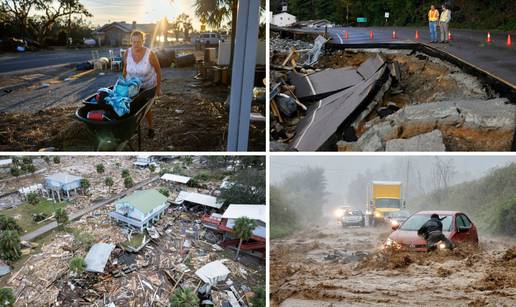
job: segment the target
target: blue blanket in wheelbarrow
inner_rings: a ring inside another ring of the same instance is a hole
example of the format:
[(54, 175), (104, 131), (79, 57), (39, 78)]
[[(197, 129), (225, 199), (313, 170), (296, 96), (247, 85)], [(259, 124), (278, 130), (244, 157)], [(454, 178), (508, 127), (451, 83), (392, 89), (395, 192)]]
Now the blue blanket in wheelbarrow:
[(130, 112), (130, 105), (133, 97), (137, 96), (140, 90), (142, 82), (138, 77), (133, 77), (126, 80), (122, 78), (118, 79), (113, 89), (105, 88), (98, 89), (98, 93), (101, 92), (105, 93), (103, 100), (104, 103), (111, 106), (113, 110), (118, 116), (122, 116)]

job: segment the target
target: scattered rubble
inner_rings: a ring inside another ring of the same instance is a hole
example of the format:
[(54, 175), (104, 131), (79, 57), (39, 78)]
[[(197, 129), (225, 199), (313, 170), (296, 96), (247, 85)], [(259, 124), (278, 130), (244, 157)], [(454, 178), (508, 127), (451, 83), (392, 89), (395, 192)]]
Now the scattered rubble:
[[(245, 255), (235, 262), (233, 250), (221, 248), (223, 238), (216, 233), (204, 227), (201, 222), (204, 213), (185, 206), (171, 205), (154, 225), (145, 230), (142, 236), (143, 245), (138, 249), (129, 249), (125, 243), (132, 241), (137, 235), (118, 225), (107, 214), (115, 209), (115, 204), (111, 203), (93, 210), (67, 225), (65, 232), (58, 232), (43, 238), (39, 245), (33, 242), (22, 242), (22, 253), (28, 257), (3, 280), (2, 286), (12, 288), (17, 301), (15, 305), (26, 306), (40, 305), (49, 306), (73, 306), (86, 305), (109, 306), (169, 306), (169, 296), (178, 288), (190, 288), (195, 292), (202, 288), (203, 297), (217, 306), (222, 306), (224, 302), (234, 302), (235, 306), (248, 306), (256, 287), (263, 287), (265, 282), (265, 264), (256, 258)], [(89, 195), (78, 195), (67, 208), (71, 213), (90, 206), (93, 198), (108, 197), (124, 189), (121, 173), (126, 168), (136, 183), (148, 178), (152, 175), (149, 169), (133, 166), (134, 159), (122, 156), (111, 157), (85, 156), (80, 159), (73, 157), (62, 157), (59, 164), (48, 164), (48, 172), (65, 171), (82, 176), (90, 181)], [(222, 179), (213, 179), (197, 187), (181, 185), (181, 189), (193, 192), (213, 193), (222, 183)], [(81, 273), (69, 271), (70, 260), (76, 257), (84, 258), (87, 270)], [(184, 171), (191, 177), (205, 166), (196, 162)], [(219, 263), (227, 270), (222, 277), (212, 266)], [(156, 188), (160, 185), (176, 185), (164, 180), (150, 183), (151, 187)], [(104, 180), (108, 175), (115, 181), (112, 187), (105, 187)], [(165, 169), (178, 164), (173, 160), (159, 165)], [(175, 199), (180, 192), (169, 187), (170, 199)], [(208, 283), (195, 272), (203, 272), (202, 277), (215, 273)], [(98, 174), (94, 165), (104, 164), (104, 173)]]

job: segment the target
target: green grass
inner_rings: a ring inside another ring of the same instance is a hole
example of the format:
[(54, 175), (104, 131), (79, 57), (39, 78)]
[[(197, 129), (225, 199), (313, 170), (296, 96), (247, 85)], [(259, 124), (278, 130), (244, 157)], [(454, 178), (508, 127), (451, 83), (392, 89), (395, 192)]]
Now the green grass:
[(15, 218), (16, 222), (18, 223), (25, 233), (31, 232), (45, 225), (54, 220), (49, 220), (45, 222), (41, 223), (37, 223), (32, 220), (32, 214), (39, 213), (46, 213), (49, 217), (54, 213), (55, 209), (65, 207), (68, 203), (64, 202), (58, 203), (54, 203), (51, 201), (45, 200), (41, 200), (38, 204), (34, 206), (26, 203), (13, 208), (8, 209), (0, 211), (0, 214), (2, 214)]
[(287, 236), (291, 234), (295, 231), (295, 228), (287, 226), (276, 226), (272, 225), (270, 229), (270, 238), (273, 239), (281, 238)]

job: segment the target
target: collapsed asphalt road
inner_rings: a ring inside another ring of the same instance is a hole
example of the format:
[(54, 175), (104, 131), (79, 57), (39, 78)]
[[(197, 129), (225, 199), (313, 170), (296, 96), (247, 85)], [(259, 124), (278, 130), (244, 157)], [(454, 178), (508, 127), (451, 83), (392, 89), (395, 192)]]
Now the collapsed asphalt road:
[(471, 250), (457, 249), (446, 254), (407, 253), (388, 255), (379, 254), (379, 248), (390, 232), (389, 228), (343, 228), (333, 220), (319, 226), (304, 230), (282, 239), (271, 240), (270, 265), (270, 289), (272, 306), (368, 306), (373, 304), (413, 306), (451, 304), (478, 306), (491, 305), (514, 305), (516, 301), (516, 240), (504, 238), (488, 239), (481, 235), (480, 240), (480, 249)]

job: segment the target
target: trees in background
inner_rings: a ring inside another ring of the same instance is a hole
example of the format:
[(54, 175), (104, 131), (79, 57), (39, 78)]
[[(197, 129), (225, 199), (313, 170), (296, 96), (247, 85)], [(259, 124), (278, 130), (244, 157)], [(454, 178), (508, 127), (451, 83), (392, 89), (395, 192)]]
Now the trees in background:
[(64, 38), (69, 37), (79, 30), (80, 33), (86, 28), (88, 33), (91, 32), (89, 25), (85, 23), (82, 17), (91, 17), (92, 15), (79, 0), (0, 0), (0, 28), (5, 35), (36, 39), (41, 45), (46, 45), (48, 39), (55, 40), (59, 37), (60, 33), (64, 33)]
[[(438, 6), (443, 2), (433, 2), (413, 0), (370, 0), (366, 1), (354, 0), (288, 0), (288, 12), (296, 16), (298, 20), (327, 19), (337, 24), (348, 25), (356, 25), (356, 17), (366, 17), (368, 21), (367, 26), (382, 26), (386, 23), (384, 16), (385, 12), (389, 12), (388, 26), (397, 26), (424, 25), (427, 21), (426, 16), (431, 4)], [(464, 28), (512, 30), (516, 29), (516, 7), (511, 0), (490, 1), (478, 0), (457, 0), (453, 1), (443, 1), (450, 4), (450, 8), (452, 12), (452, 26), (459, 25)], [(271, 8), (279, 9), (281, 6), (277, 4), (283, 0), (271, 0)]]

